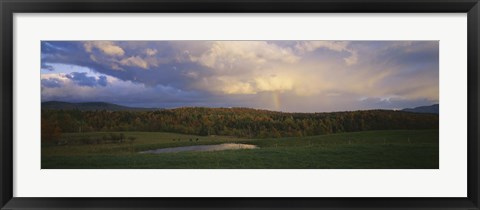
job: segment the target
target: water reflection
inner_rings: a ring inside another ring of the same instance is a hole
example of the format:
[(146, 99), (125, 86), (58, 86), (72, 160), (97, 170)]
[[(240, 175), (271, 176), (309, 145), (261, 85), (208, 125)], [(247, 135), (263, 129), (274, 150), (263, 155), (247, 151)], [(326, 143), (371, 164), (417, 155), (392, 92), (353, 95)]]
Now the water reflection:
[(165, 148), (140, 152), (140, 153), (145, 154), (150, 154), (169, 153), (179, 152), (196, 151), (214, 151), (227, 150), (248, 149), (252, 149), (259, 148), (255, 145), (245, 144), (227, 143), (223, 143), (225, 144), (213, 145), (203, 145), (189, 146), (179, 147)]

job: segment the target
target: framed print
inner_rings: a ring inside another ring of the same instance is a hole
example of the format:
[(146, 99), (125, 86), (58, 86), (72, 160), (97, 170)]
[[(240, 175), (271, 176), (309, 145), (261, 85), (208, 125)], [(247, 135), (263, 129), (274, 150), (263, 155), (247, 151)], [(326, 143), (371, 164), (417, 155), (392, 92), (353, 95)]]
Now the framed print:
[(87, 209), (212, 209), (334, 208), (343, 209), (369, 208), (404, 209), (478, 209), (478, 80), (478, 11), (478, 1), (349, 1), (232, 1), (100, 1), (2, 1), (1, 106), (1, 209), (65, 209), (81, 207)]

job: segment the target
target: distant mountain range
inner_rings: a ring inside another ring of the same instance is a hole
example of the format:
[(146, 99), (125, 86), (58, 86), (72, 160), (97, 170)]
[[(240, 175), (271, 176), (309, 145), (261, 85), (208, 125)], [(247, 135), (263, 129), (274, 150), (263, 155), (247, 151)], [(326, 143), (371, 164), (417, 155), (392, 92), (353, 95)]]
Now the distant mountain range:
[(427, 106), (423, 106), (412, 108), (408, 108), (400, 110), (402, 111), (408, 112), (423, 113), (430, 113), (439, 114), (439, 104), (435, 104), (433, 105)]
[(120, 111), (147, 111), (158, 110), (161, 108), (143, 108), (131, 107), (123, 106), (115, 104), (103, 102), (91, 102), (75, 103), (56, 101), (49, 101), (47, 102), (43, 102), (41, 103), (41, 107), (42, 109), (51, 110), (71, 110), (90, 111), (97, 110)]
[[(162, 108), (147, 108), (131, 107), (119, 105), (111, 103), (101, 102), (89, 102), (75, 103), (56, 101), (50, 101), (46, 102), (42, 102), (41, 107), (42, 109), (51, 110), (71, 110), (90, 111), (97, 110), (120, 111), (147, 111), (162, 110)], [(412, 108), (406, 108), (399, 111), (419, 113), (430, 113), (439, 114), (439, 104), (436, 104), (428, 106), (423, 106)]]

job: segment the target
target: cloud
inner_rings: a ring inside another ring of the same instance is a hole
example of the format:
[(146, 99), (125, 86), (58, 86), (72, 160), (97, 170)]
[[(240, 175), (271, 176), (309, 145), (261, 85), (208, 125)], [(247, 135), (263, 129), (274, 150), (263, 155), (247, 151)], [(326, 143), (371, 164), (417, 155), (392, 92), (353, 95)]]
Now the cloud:
[(294, 80), (286, 76), (268, 75), (252, 75), (249, 74), (241, 76), (216, 76), (204, 77), (199, 81), (194, 82), (195, 89), (205, 90), (205, 91), (217, 94), (227, 94), (231, 95), (248, 94), (256, 94), (260, 92), (272, 92), (294, 90)]
[(109, 41), (89, 41), (84, 43), (84, 47), (85, 51), (90, 53), (94, 50), (92, 49), (97, 49), (104, 53), (105, 54), (111, 56), (123, 56), (125, 53), (125, 51), (120, 47), (114, 44), (113, 42)]
[(87, 73), (83, 72), (73, 72), (73, 73), (65, 75), (65, 77), (69, 79), (75, 83), (80, 86), (87, 86), (91, 87), (100, 86), (105, 86), (107, 85), (107, 81), (105, 76), (101, 76), (97, 79), (96, 77), (91, 76), (87, 76)]
[(97, 84), (100, 86), (104, 86), (104, 87), (108, 85), (107, 77), (102, 75), (101, 77), (100, 75), (97, 81)]
[(426, 99), (415, 99), (411, 100), (396, 96), (389, 96), (391, 97), (375, 98), (363, 98), (359, 100), (358, 110), (359, 109), (394, 109), (396, 110), (406, 108), (411, 108), (420, 106), (425, 105), (431, 105), (439, 102)]
[(235, 67), (254, 64), (255, 65), (266, 65), (270, 62), (290, 63), (294, 63), (298, 61), (299, 57), (295, 55), (290, 48), (283, 48), (273, 44), (263, 41), (219, 41), (215, 42), (211, 42), (210, 48), (205, 52), (199, 55), (192, 55), (190, 60), (196, 61), (208, 67), (218, 70), (223, 70), (234, 69)]
[(42, 87), (51, 88), (57, 88), (62, 87), (63, 83), (61, 80), (54, 78), (50, 78), (46, 79), (41, 79), (41, 85)]
[(139, 67), (144, 69), (148, 69), (148, 64), (145, 60), (138, 56), (133, 56), (121, 60), (120, 63), (121, 64), (125, 66), (134, 66)]
[(323, 48), (339, 52), (343, 52), (344, 51), (349, 53), (350, 55), (347, 57), (343, 58), (343, 59), (347, 65), (351, 65), (356, 64), (358, 59), (358, 52), (348, 47), (349, 42), (343, 41), (300, 41), (302, 42), (298, 42), (295, 48), (298, 52), (303, 53), (311, 52), (316, 50), (319, 49)]
[(59, 79), (62, 88), (58, 88), (42, 86), (42, 101), (50, 101), (54, 100), (61, 101), (79, 102), (98, 101), (102, 101), (124, 105), (143, 107), (179, 107), (188, 104), (197, 104), (200, 106), (210, 104), (206, 96), (196, 92), (185, 91), (166, 86), (159, 85), (154, 87), (148, 87), (142, 84), (119, 80), (113, 77), (105, 76), (99, 76), (96, 83), (108, 82), (108, 85), (104, 86), (100, 85), (96, 86), (81, 85), (75, 81), (69, 79), (67, 74), (43, 74), (41, 80)]
[[(177, 55), (177, 60), (181, 62), (191, 62), (207, 68), (203, 71), (195, 70), (186, 72), (189, 78), (195, 78), (191, 87), (213, 93), (234, 94), (253, 94), (264, 91), (281, 91), (292, 88), (292, 82), (286, 79), (287, 76), (281, 68), (288, 65), (294, 65), (302, 59), (295, 54), (293, 49), (289, 47), (284, 47), (265, 41), (210, 41), (199, 44), (196, 42), (185, 42), (174, 47), (181, 53)], [(287, 83), (281, 83), (280, 78)], [(277, 78), (270, 77), (278, 74)]]
[(145, 50), (145, 54), (149, 56), (153, 56), (157, 54), (158, 50), (156, 49), (152, 49), (148, 48), (146, 49)]
[(228, 85), (222, 85), (221, 92), (227, 94), (253, 94), (257, 93), (257, 91), (252, 85), (252, 84), (247, 82), (229, 81), (225, 79), (221, 79), (225, 84), (228, 83)]
[(44, 63), (42, 63), (41, 68), (43, 70), (53, 71), (55, 69), (50, 65), (48, 65)]

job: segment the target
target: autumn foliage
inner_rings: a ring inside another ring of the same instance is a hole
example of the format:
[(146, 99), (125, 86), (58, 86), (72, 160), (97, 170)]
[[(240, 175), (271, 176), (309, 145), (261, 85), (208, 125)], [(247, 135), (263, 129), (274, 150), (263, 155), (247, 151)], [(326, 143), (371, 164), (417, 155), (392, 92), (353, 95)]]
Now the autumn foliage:
[(151, 111), (108, 111), (104, 110), (92, 111), (68, 110), (42, 110), (42, 136), (47, 140), (56, 140), (61, 132), (91, 132), (100, 131), (104, 132), (125, 131), (171, 132), (206, 136), (211, 135), (219, 135), (249, 138), (285, 137), (294, 136), (307, 136), (345, 132), (372, 130), (403, 129), (438, 129), (438, 115), (384, 110), (353, 111), (349, 112), (317, 113), (289, 113), (243, 108), (179, 108), (174, 109)]

